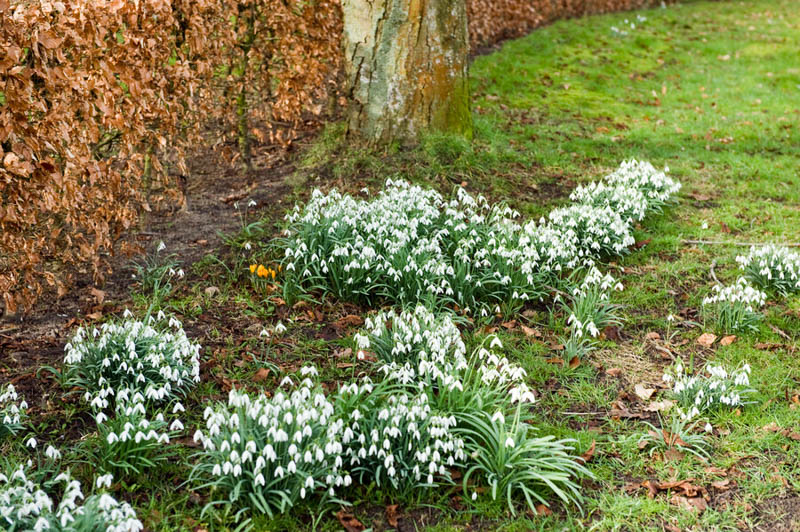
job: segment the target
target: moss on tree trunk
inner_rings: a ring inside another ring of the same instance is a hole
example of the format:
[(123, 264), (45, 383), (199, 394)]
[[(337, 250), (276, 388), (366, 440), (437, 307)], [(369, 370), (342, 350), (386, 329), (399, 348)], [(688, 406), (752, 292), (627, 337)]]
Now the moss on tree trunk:
[(465, 0), (343, 0), (345, 62), (351, 103), (348, 114), (348, 131), (374, 144), (386, 144), (396, 140), (406, 143), (415, 143), (421, 131), (430, 130), (456, 133), (472, 138), (472, 120), (469, 104), (468, 69), (468, 36)]

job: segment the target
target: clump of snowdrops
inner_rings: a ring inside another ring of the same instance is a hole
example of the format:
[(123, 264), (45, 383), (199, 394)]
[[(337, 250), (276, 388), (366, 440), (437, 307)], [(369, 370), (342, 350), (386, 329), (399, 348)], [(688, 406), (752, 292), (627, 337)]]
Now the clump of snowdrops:
[(62, 380), (66, 387), (81, 390), (85, 401), (94, 407), (101, 407), (104, 400), (123, 389), (141, 393), (148, 402), (153, 404), (164, 403), (184, 393), (199, 380), (199, 357), (200, 345), (188, 339), (180, 322), (174, 317), (164, 324), (165, 316), (160, 311), (157, 317), (150, 316), (144, 320), (131, 319), (130, 311), (126, 311), (124, 320), (120, 322), (113, 321), (105, 323), (99, 328), (80, 328), (65, 347), (66, 354)]
[(704, 298), (702, 303), (705, 311), (716, 323), (721, 330), (728, 332), (744, 330), (757, 330), (757, 326), (763, 316), (758, 310), (765, 304), (767, 295), (751, 285), (744, 277), (740, 277), (734, 284), (726, 286), (716, 285), (712, 288), (713, 294)]
[(369, 303), (381, 300), (402, 304), (422, 302), (445, 304), (451, 303), (473, 312), (485, 305), (521, 303), (544, 296), (541, 262), (538, 250), (514, 220), (519, 214), (504, 205), (490, 205), (483, 196), (473, 197), (461, 188), (457, 188), (454, 199), (447, 200), (435, 191), (402, 181), (388, 179), (383, 189), (372, 199), (358, 199), (333, 190), (327, 194), (315, 189), (309, 202), (301, 211), (299, 205), (287, 216), (288, 226), (282, 246), (285, 250), (284, 270), (287, 278), (284, 288), (291, 298), (299, 290), (329, 293), (341, 299)]
[(18, 434), (23, 428), (23, 424), (27, 416), (28, 403), (19, 396), (13, 384), (8, 384), (0, 389), (0, 441), (8, 436)]
[(746, 399), (756, 392), (750, 386), (749, 377), (751, 369), (747, 363), (732, 370), (721, 365), (707, 364), (704, 369), (695, 375), (684, 365), (682, 361), (678, 360), (675, 365), (669, 368), (663, 376), (663, 381), (672, 386), (672, 397), (677, 403), (680, 417), (685, 420), (695, 418), (713, 411), (728, 408), (735, 408), (750, 402)]
[(271, 397), (232, 390), (226, 403), (205, 410), (206, 428), (195, 433), (195, 440), (203, 445), (191, 478), (203, 488), (209, 487), (226, 497), (210, 504), (231, 503), (273, 516), (286, 511), (303, 500), (320, 496), (321, 506), (339, 499), (355, 479), (364, 484), (372, 483), (406, 497), (415, 489), (432, 487), (449, 481), (449, 469), (464, 459), (462, 441), (453, 434), (454, 417), (435, 412), (424, 394), (413, 394), (389, 380), (374, 384), (367, 379), (347, 384), (328, 396), (315, 380), (317, 370), (310, 366), (301, 369), (300, 382), (295, 385), (290, 377), (285, 378), (281, 388)]
[(87, 496), (83, 493), (80, 482), (71, 477), (69, 471), (60, 474), (49, 483), (53, 485), (63, 485), (59, 489), (63, 494), (60, 501), (56, 501), (38, 484), (29, 478), (32, 463), (28, 462), (27, 466), (23, 464), (0, 474), (0, 523), (3, 529), (10, 532), (56, 530), (66, 532), (104, 531), (111, 532), (137, 532), (143, 530), (143, 525), (137, 518), (134, 510), (127, 502), (119, 502), (105, 491), (112, 483), (111, 475), (98, 477), (95, 484), (95, 492)]
[(736, 259), (748, 280), (761, 289), (774, 291), (786, 296), (792, 293), (800, 291), (800, 253), (794, 252), (786, 247), (771, 245), (764, 246), (752, 246), (747, 255), (739, 255)]
[(247, 507), (270, 516), (285, 512), (300, 501), (319, 491), (326, 497), (335, 496), (335, 487), (349, 485), (353, 480), (342, 468), (344, 464), (341, 436), (343, 424), (335, 415), (333, 403), (311, 378), (317, 371), (314, 367), (301, 369), (302, 380), (295, 386), (288, 376), (282, 384), (291, 390), (278, 389), (271, 398), (263, 394), (255, 396), (234, 389), (230, 391), (227, 402), (210, 406), (204, 411), (205, 430), (198, 430), (193, 438), (203, 446), (190, 478), (204, 488), (212, 488), (212, 496), (223, 497), (209, 504), (232, 504), (239, 507)]
[(382, 312), (367, 320), (365, 332), (356, 336), (357, 346), (361, 350), (372, 349), (380, 362), (380, 370), (385, 376), (384, 383), (400, 383), (410, 392), (416, 391), (443, 415), (450, 414), (449, 431), (457, 438), (456, 445), (463, 448), (464, 489), (471, 495), (468, 481), (486, 484), (491, 498), (508, 500), (510, 511), (515, 512), (513, 501), (523, 498), (533, 512), (537, 503), (547, 503), (547, 495), (554, 494), (566, 503), (580, 501), (580, 494), (574, 477), (590, 474), (574, 457), (574, 441), (538, 435), (530, 421), (530, 406), (535, 400), (533, 392), (526, 386), (524, 369), (497, 353), (503, 344), (494, 336), (489, 336), (469, 355), (452, 317), (446, 314), (438, 315), (420, 305), (412, 311)]
[(580, 357), (592, 349), (592, 344), (595, 340), (606, 327), (622, 324), (618, 314), (620, 306), (610, 302), (610, 293), (614, 290), (621, 291), (624, 287), (609, 274), (603, 274), (596, 267), (591, 267), (581, 283), (574, 287), (567, 296), (567, 300), (561, 296), (557, 296), (565, 312), (568, 316), (567, 323), (570, 333), (569, 337), (563, 339), (565, 355), (569, 361), (574, 357)]
[(645, 162), (626, 161), (603, 181), (575, 190), (570, 205), (555, 210), (546, 218), (521, 225), (516, 220), (519, 214), (502, 204), (490, 205), (483, 196), (474, 197), (459, 187), (450, 201), (435, 191), (401, 181), (389, 180), (374, 199), (358, 199), (333, 190), (326, 195), (316, 189), (305, 208), (296, 207), (287, 217), (286, 237), (280, 242), (285, 254), (285, 296), (290, 300), (303, 291), (318, 291), (346, 300), (370, 303), (377, 301), (405, 304), (422, 302), (432, 306), (456, 306), (466, 312), (484, 316), (501, 305), (511, 310), (530, 300), (542, 300), (548, 286), (558, 282), (563, 274), (578, 267), (592, 266), (599, 257), (624, 254), (633, 243), (632, 227), (648, 213), (662, 208), (680, 188), (680, 184)]
[[(199, 345), (188, 339), (179, 321), (173, 317), (166, 323), (164, 314), (135, 321), (126, 310), (124, 321), (107, 323), (91, 330), (81, 327), (66, 347), (65, 366), (62, 377), (65, 386), (83, 391), (82, 399), (91, 406), (97, 426), (97, 433), (83, 449), (100, 469), (121, 477), (130, 477), (165, 462), (170, 456), (169, 442), (183, 430), (183, 425), (177, 415), (185, 409), (178, 399), (199, 380)], [(165, 417), (170, 408), (173, 419)]]

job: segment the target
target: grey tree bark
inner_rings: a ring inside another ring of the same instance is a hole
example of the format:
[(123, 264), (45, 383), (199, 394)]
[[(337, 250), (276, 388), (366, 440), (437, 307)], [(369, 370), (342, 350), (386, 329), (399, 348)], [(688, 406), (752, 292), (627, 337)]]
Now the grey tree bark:
[(345, 63), (350, 101), (348, 112), (348, 133), (357, 135), (371, 144), (381, 145), (396, 141), (408, 144), (416, 142), (421, 131), (430, 130), (456, 133), (471, 139), (472, 133), (472, 118), (469, 105), (468, 64), (469, 43), (465, 0), (343, 0)]

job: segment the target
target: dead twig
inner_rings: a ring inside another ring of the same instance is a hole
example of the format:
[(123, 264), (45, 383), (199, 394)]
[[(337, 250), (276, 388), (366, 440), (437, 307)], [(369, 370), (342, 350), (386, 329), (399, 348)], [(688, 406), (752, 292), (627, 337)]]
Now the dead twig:
[[(740, 246), (744, 247), (757, 246), (763, 246), (772, 245), (772, 243), (758, 243), (744, 242), (722, 241), (696, 240), (682, 240), (682, 244), (693, 245), (719, 245)], [(785, 244), (780, 244), (781, 246), (788, 247), (800, 247), (800, 243), (789, 243)]]

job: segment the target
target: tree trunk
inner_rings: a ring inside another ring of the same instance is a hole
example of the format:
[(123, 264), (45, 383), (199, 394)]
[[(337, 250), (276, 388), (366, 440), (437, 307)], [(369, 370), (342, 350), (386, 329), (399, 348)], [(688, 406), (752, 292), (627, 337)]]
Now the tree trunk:
[(345, 64), (350, 98), (348, 117), (348, 133), (360, 136), (371, 144), (386, 144), (396, 140), (407, 144), (415, 143), (420, 132), (426, 130), (450, 132), (472, 138), (472, 119), (469, 106), (468, 63), (469, 46), (465, 0), (343, 0)]

